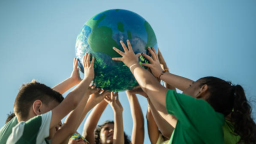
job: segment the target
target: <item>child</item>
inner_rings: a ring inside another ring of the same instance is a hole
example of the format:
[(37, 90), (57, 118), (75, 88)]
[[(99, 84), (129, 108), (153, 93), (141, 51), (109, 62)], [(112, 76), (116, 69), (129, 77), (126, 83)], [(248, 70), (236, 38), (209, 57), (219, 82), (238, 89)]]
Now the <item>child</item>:
[(232, 112), (231, 116), (235, 129), (234, 131), (241, 136), (240, 142), (249, 143), (255, 143), (253, 126), (256, 126), (251, 117), (251, 108), (247, 102), (243, 89), (240, 85), (234, 86), (223, 80), (213, 77), (208, 77), (202, 78), (193, 83), (190, 83), (190, 87), (183, 91), (183, 94), (179, 94), (171, 90), (169, 90), (160, 85), (155, 78), (156, 77), (177, 88), (188, 82), (186, 79), (181, 80), (179, 76), (173, 75), (168, 73), (164, 73), (161, 68), (155, 51), (148, 48), (153, 58), (143, 54), (151, 63), (142, 65), (149, 67), (154, 76), (153, 76), (146, 70), (141, 67), (138, 62), (138, 58), (139, 54), (135, 55), (132, 49), (130, 42), (127, 39), (128, 49), (123, 42), (121, 42), (124, 52), (123, 52), (115, 48), (113, 49), (123, 57), (119, 58), (113, 58), (113, 60), (121, 61), (128, 66), (145, 93), (147, 94), (157, 110), (162, 111), (166, 108), (169, 113), (176, 116), (177, 120), (173, 127), (175, 127), (175, 131), (172, 135), (170, 143), (198, 143), (196, 144), (205, 143), (224, 143), (222, 126), (224, 123), (224, 116), (228, 115)]
[[(50, 143), (45, 138), (51, 139), (54, 135), (58, 129), (58, 125), (61, 119), (77, 106), (79, 102), (85, 94), (86, 90), (94, 76), (94, 67), (93, 69), (94, 57), (91, 63), (90, 61), (90, 54), (86, 54), (83, 60), (85, 69), (86, 69), (84, 78), (76, 88), (68, 94), (64, 101), (62, 95), (48, 87), (42, 84), (36, 82), (28, 84), (22, 87), (17, 96), (15, 100), (14, 108), (14, 112), (16, 116), (19, 123), (13, 128), (10, 136), (2, 131), (1, 136), (1, 144), (3, 139), (4, 138), (8, 137), (7, 143)], [(6, 127), (4, 125), (3, 129)]]

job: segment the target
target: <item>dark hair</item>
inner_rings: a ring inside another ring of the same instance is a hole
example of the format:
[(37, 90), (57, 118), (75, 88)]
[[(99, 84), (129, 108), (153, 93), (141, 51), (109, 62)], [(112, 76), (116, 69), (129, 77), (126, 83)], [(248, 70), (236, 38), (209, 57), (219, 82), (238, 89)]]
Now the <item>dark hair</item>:
[[(95, 136), (95, 142), (96, 144), (100, 144), (100, 133), (102, 128), (107, 124), (114, 124), (114, 121), (106, 121), (101, 125), (97, 125), (99, 126), (95, 129), (94, 136), (95, 134), (94, 138)], [(124, 131), (124, 144), (130, 144), (131, 143), (128, 137)]]
[(14, 107), (15, 114), (25, 119), (28, 117), (29, 112), (28, 110), (32, 105), (35, 100), (40, 100), (46, 105), (48, 105), (48, 103), (54, 100), (55, 101), (61, 103), (63, 100), (64, 99), (62, 95), (56, 91), (55, 91), (49, 87), (34, 80), (32, 82), (25, 84), (23, 84), (17, 95), (15, 100)]
[(14, 116), (15, 118), (15, 114), (11, 112), (9, 113), (11, 114), (7, 114), (8, 116), (6, 120), (5, 124), (9, 122)]
[(224, 114), (225, 117), (230, 114), (231, 114), (231, 121), (234, 127), (234, 134), (240, 136), (240, 141), (239, 139), (238, 144), (242, 143), (249, 144), (254, 144), (256, 143), (255, 132), (255, 123), (252, 118), (251, 115), (252, 110), (251, 107), (248, 102), (245, 95), (244, 90), (240, 85), (232, 85), (232, 83), (215, 77), (205, 77), (200, 79), (201, 83), (200, 86), (202, 86), (206, 84), (208, 86), (208, 90), (210, 94), (209, 98), (207, 99), (208, 103), (216, 110), (214, 111)]

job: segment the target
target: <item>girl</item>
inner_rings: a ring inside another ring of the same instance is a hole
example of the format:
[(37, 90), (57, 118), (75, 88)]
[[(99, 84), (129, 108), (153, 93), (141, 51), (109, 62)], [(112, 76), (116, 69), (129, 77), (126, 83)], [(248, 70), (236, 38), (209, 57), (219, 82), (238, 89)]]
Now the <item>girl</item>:
[[(256, 141), (254, 137), (254, 128), (255, 124), (251, 117), (251, 108), (246, 99), (243, 88), (239, 85), (233, 85), (230, 83), (215, 77), (205, 77), (200, 79), (195, 82), (172, 74), (163, 72), (160, 65), (156, 52), (148, 48), (152, 56), (152, 58), (145, 54), (142, 55), (150, 61), (150, 64), (142, 64), (145, 66), (149, 67), (154, 76), (153, 76), (138, 63), (138, 57), (140, 54), (135, 55), (132, 49), (130, 42), (127, 39), (128, 49), (125, 44), (121, 42), (124, 52), (123, 52), (116, 48), (113, 49), (123, 57), (119, 58), (113, 58), (113, 60), (121, 61), (128, 66), (145, 93), (147, 94), (157, 110), (160, 111), (167, 109), (168, 113), (176, 116), (177, 121), (171, 125), (176, 128), (170, 140), (170, 143), (194, 143), (198, 144), (203, 143), (215, 143), (220, 144), (224, 142), (222, 126), (224, 123), (224, 117), (231, 114), (231, 120), (234, 125), (234, 132), (242, 136), (239, 142), (250, 143), (255, 143)], [(185, 85), (191, 85), (187, 89), (183, 91), (183, 94), (179, 94), (174, 91), (166, 89), (158, 83), (155, 77), (160, 79), (177, 88), (182, 87)]]

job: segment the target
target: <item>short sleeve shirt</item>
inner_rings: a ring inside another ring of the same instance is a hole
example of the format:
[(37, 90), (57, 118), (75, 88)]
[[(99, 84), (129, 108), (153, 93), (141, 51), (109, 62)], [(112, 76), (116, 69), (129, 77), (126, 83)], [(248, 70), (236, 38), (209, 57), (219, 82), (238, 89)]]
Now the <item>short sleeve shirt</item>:
[(190, 96), (183, 94), (179, 94), (172, 90), (168, 90), (166, 96), (166, 107), (169, 114), (176, 116), (177, 120), (177, 124), (175, 129), (170, 139), (170, 144), (223, 144), (224, 142), (223, 131), (222, 127), (224, 123), (224, 115), (217, 112), (203, 99), (196, 99)]
[(12, 128), (16, 126), (18, 123), (17, 117), (15, 117), (13, 118), (0, 129), (0, 144), (5, 144), (9, 136), (12, 132)]
[(36, 116), (25, 122), (20, 122), (14, 127), (13, 127), (11, 135), (8, 137), (7, 144), (47, 144), (45, 140), (49, 135), (50, 124), (52, 115), (52, 111), (50, 111), (46, 113), (41, 115)]
[(235, 134), (234, 133), (234, 129), (233, 125), (230, 121), (226, 120), (223, 126), (224, 138), (224, 143), (227, 144), (238, 144), (236, 143), (240, 140), (240, 136)]

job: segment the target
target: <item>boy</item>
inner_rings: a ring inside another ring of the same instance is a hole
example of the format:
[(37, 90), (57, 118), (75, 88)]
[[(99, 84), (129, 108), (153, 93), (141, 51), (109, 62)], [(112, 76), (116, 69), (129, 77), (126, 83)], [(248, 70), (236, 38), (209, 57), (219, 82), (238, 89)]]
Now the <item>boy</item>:
[[(16, 118), (19, 123), (14, 127), (12, 129), (11, 135), (9, 136), (6, 130), (6, 124), (0, 131), (0, 143), (5, 143), (6, 138), (8, 143), (33, 143), (42, 144), (49, 143), (46, 139), (50, 140), (58, 129), (58, 125), (62, 118), (66, 116), (69, 112), (75, 108), (83, 97), (90, 83), (94, 77), (94, 70), (93, 66), (94, 62), (94, 57), (91, 63), (90, 60), (90, 54), (86, 53), (83, 59), (83, 63), (85, 70), (84, 74), (84, 78), (76, 88), (68, 94), (64, 101), (62, 95), (48, 87), (42, 84), (36, 82), (28, 84), (22, 87), (17, 96), (15, 102), (14, 107), (14, 111)], [(15, 119), (12, 119), (7, 125), (11, 122)], [(9, 128), (11, 127), (9, 124)]]

